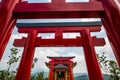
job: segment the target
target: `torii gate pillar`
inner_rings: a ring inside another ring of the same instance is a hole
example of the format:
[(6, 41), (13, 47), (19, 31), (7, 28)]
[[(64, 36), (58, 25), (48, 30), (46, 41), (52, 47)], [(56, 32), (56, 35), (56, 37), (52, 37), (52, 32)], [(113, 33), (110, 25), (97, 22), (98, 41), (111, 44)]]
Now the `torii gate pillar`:
[(89, 76), (89, 80), (104, 80), (101, 72), (99, 64), (97, 60), (97, 57), (95, 53), (94, 47), (93, 43), (94, 44), (91, 37), (90, 38), (90, 34), (89, 29), (84, 29), (82, 32), (83, 41), (83, 45), (85, 56), (85, 58), (87, 66)]
[(32, 67), (33, 60), (35, 48), (35, 40), (37, 35), (37, 31), (36, 30), (32, 30), (34, 31), (29, 32), (28, 37), (25, 43), (24, 50), (20, 64), (20, 65), (17, 72), (15, 80), (30, 80), (31, 67)]
[(6, 46), (8, 42), (12, 32), (16, 22), (16, 21), (15, 17), (14, 19), (12, 13), (15, 6), (18, 2), (23, 1), (21, 0), (2, 0), (0, 4), (0, 61), (5, 50)]
[(103, 16), (101, 16), (102, 20), (103, 23), (106, 30), (107, 35), (112, 47), (117, 61), (119, 65), (120, 68), (120, 40), (119, 42), (120, 38), (120, 2), (117, 0), (98, 0), (101, 1), (105, 10), (105, 12)]
[(52, 80), (53, 78), (53, 73), (54, 63), (54, 59), (51, 59), (50, 66), (50, 71), (49, 76), (49, 80)]

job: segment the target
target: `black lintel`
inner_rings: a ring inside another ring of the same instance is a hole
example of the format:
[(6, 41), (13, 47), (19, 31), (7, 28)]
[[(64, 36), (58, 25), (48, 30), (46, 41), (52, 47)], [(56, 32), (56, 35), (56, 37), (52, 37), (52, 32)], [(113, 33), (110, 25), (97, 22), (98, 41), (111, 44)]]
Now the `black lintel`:
[(63, 56), (65, 57), (61, 56), (53, 56), (55, 57), (51, 56), (47, 56), (47, 58), (75, 58), (75, 56), (65, 56), (67, 57)]
[(75, 27), (79, 27), (84, 26), (88, 27), (95, 26), (101, 26), (102, 24), (102, 22), (100, 21), (96, 21), (92, 22), (53, 22), (49, 23), (51, 22), (47, 23), (17, 23), (16, 26), (19, 27), (27, 27), (25, 28), (34, 27), (71, 27), (69, 26), (73, 27), (71, 26)]

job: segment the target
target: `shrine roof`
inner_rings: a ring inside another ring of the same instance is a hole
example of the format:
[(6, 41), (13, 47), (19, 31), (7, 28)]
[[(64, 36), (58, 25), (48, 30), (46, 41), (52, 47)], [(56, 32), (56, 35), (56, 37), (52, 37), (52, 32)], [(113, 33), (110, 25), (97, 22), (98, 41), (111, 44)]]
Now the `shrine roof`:
[(53, 67), (56, 69), (67, 69), (68, 67), (62, 64), (59, 64)]

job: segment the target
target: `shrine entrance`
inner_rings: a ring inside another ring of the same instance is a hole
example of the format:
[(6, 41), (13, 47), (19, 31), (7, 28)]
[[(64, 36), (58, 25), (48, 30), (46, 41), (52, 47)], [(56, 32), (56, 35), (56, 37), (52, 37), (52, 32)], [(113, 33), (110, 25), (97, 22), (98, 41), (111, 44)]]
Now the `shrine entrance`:
[(57, 71), (57, 80), (66, 80), (65, 77), (65, 75), (66, 71)]
[(65, 79), (65, 75), (66, 71), (59, 71), (61, 70), (57, 71), (57, 79)]

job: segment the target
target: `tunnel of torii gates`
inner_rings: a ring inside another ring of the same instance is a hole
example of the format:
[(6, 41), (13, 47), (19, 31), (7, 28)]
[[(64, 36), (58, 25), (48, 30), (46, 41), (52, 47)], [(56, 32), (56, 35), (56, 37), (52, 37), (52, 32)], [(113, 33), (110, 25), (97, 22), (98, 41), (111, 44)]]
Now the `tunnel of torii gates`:
[[(50, 3), (27, 3), (27, 1), (17, 0), (1, 0), (0, 5), (0, 59), (1, 59), (12, 32), (15, 25), (17, 19), (57, 19), (55, 18), (63, 19), (68, 18), (66, 19), (73, 18), (101, 18), (102, 23), (104, 26), (107, 35), (115, 55), (117, 61), (120, 67), (120, 18), (120, 0), (91, 0), (88, 2), (70, 2), (68, 3), (64, 1), (66, 0), (54, 0)], [(28, 37), (27, 38), (23, 38), (19, 40), (16, 39), (14, 43), (15, 46), (24, 47), (24, 50), (21, 62), (18, 71), (16, 75), (16, 79), (14, 80), (29, 80), (31, 68), (32, 63), (34, 54), (35, 47), (46, 46), (66, 46), (64, 47), (71, 46), (80, 46), (84, 48), (85, 57), (89, 76), (89, 80), (103, 80), (103, 79), (97, 60), (95, 53), (94, 46), (102, 46), (105, 44), (104, 39), (90, 36), (90, 32), (93, 32), (100, 31), (100, 26), (79, 26), (75, 26), (71, 25), (73, 26), (66, 26), (68, 27), (62, 26), (57, 26), (53, 28), (49, 26), (50, 27), (42, 27), (36, 26), (36, 28), (33, 27), (35, 26), (30, 26), (27, 28), (23, 26), (24, 27), (18, 27), (18, 31), (21, 33), (28, 33)], [(78, 37), (75, 39), (63, 39), (62, 37), (62, 33), (65, 32), (80, 32), (81, 36), (82, 37)], [(42, 39), (39, 37), (37, 37), (37, 34), (43, 32), (54, 32), (55, 34), (55, 39)], [(50, 76), (48, 80), (52, 80)], [(73, 80), (73, 78), (70, 79)]]

